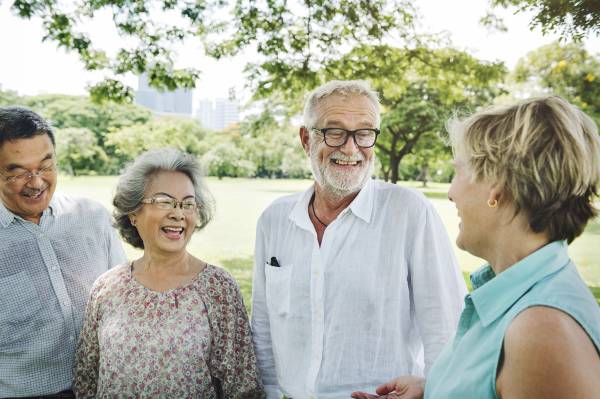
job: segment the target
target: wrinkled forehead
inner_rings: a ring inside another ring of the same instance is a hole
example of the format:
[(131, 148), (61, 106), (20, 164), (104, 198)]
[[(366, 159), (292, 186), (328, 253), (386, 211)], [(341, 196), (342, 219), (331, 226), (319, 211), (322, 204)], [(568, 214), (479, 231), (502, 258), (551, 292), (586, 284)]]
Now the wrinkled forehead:
[(367, 96), (358, 94), (343, 95), (339, 94), (333, 94), (326, 97), (319, 99), (314, 108), (314, 112), (315, 120), (319, 127), (324, 127), (333, 124), (342, 127), (352, 126), (361, 127), (378, 127), (379, 121), (379, 112), (378, 108)]
[(0, 145), (0, 165), (4, 170), (21, 169), (31, 169), (36, 168), (43, 162), (55, 159), (55, 149), (49, 137), (45, 135), (38, 135), (25, 139), (7, 140)]

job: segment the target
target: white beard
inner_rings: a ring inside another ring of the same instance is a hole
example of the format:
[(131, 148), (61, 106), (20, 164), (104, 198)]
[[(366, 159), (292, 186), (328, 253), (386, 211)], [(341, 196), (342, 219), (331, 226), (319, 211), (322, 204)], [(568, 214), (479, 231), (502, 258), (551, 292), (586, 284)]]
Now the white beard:
[[(375, 155), (373, 154), (370, 160), (366, 164), (364, 155), (359, 152), (353, 156), (349, 157), (339, 151), (335, 151), (329, 155), (329, 157), (322, 162), (319, 161), (317, 148), (319, 143), (311, 137), (309, 150), (309, 154), (312, 172), (316, 182), (321, 188), (334, 198), (341, 199), (361, 190), (370, 178), (374, 168)], [(360, 169), (353, 173), (347, 173), (335, 169), (330, 162), (331, 159), (337, 159), (347, 161), (362, 161)]]

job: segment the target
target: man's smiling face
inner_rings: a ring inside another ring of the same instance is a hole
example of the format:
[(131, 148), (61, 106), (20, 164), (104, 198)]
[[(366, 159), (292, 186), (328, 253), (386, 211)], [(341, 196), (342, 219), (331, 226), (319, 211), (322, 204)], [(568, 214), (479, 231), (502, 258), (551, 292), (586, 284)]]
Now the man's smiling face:
[[(324, 190), (343, 196), (359, 191), (364, 185), (372, 173), (374, 161), (374, 147), (364, 148), (358, 147), (351, 136), (341, 147), (328, 147), (319, 132), (313, 132), (309, 144), (308, 153), (311, 161), (311, 165), (316, 181)], [(321, 100), (315, 109), (316, 117), (315, 128), (342, 128), (348, 130), (354, 130), (364, 128), (377, 128), (377, 108), (368, 97), (361, 95), (354, 95), (344, 96), (335, 94)]]
[[(38, 223), (42, 213), (48, 206), (56, 187), (57, 175), (55, 165), (55, 150), (50, 138), (46, 133), (25, 139), (6, 141), (0, 146), (0, 172), (5, 177), (0, 177), (0, 199), (7, 209), (26, 220)], [(29, 173), (37, 173), (48, 168), (53, 168), (48, 172), (33, 176), (29, 179), (10, 181), (6, 178)]]

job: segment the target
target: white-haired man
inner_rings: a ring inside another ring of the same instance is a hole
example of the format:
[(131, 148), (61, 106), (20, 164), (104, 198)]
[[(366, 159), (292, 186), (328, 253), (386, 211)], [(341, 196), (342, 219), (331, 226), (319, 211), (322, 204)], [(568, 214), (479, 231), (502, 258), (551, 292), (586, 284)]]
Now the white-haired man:
[(454, 335), (466, 288), (457, 267), (447, 235), (438, 215), (428, 201), (418, 192), (371, 179), (375, 156), (373, 150), (379, 131), (380, 115), (377, 95), (364, 81), (332, 81), (312, 91), (305, 105), (304, 123), (299, 132), (302, 145), (310, 159), (315, 184), (306, 192), (281, 198), (268, 207), (258, 220), (256, 241), (252, 324), (259, 365), (269, 398), (279, 398), (282, 393), (288, 398), (348, 398), (353, 391), (368, 391), (398, 375), (426, 373), (444, 345)]

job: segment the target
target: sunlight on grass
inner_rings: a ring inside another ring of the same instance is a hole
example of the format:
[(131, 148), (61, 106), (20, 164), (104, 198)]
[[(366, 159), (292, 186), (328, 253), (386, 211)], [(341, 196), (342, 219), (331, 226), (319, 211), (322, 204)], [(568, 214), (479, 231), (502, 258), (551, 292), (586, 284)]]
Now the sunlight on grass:
[[(249, 309), (250, 301), (255, 231), (256, 222), (262, 211), (274, 200), (285, 195), (302, 191), (312, 184), (310, 180), (291, 180), (208, 178), (207, 183), (216, 200), (216, 213), (212, 222), (202, 231), (194, 235), (189, 246), (190, 252), (202, 259), (225, 268), (237, 279), (244, 295), (245, 303)], [(583, 235), (577, 239), (569, 248), (570, 255), (577, 265), (582, 276), (600, 303), (600, 268), (598, 264), (600, 257), (600, 221), (598, 218), (588, 225)], [(109, 210), (117, 178), (109, 176), (75, 177), (59, 176), (58, 191), (67, 194), (88, 197), (103, 203)], [(400, 185), (416, 188), (424, 192), (439, 213), (447, 229), (450, 238), (453, 243), (458, 233), (458, 219), (454, 204), (447, 200), (448, 184), (430, 183), (428, 187), (423, 189), (420, 182), (401, 182)], [(455, 255), (468, 282), (468, 273), (482, 265), (484, 261), (456, 248)], [(141, 252), (129, 246), (125, 246), (127, 254), (130, 258), (139, 256)]]

